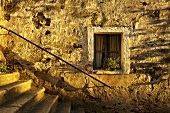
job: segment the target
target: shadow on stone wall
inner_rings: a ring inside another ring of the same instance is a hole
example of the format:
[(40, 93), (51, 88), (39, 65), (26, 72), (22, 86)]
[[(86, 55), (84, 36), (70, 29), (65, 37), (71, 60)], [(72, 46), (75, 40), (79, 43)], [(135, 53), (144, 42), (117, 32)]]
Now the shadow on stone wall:
[[(166, 87), (159, 85), (153, 89), (148, 87), (149, 85), (143, 87), (144, 84), (139, 84), (139, 87), (131, 86), (125, 88), (121, 86), (118, 86), (114, 88), (109, 90), (99, 86), (89, 88), (86, 84), (83, 88), (76, 88), (63, 80), (65, 79), (61, 77), (55, 77), (49, 73), (50, 68), (43, 70), (39, 71), (35, 68), (33, 63), (26, 60), (22, 58), (16, 53), (12, 52), (11, 48), (4, 48), (5, 57), (7, 58), (7, 65), (11, 66), (13, 70), (21, 72), (21, 79), (32, 79), (34, 83), (37, 87), (46, 87), (47, 93), (54, 94), (58, 94), (62, 93), (62, 95), (67, 96), (71, 96), (72, 91), (75, 96), (73, 98), (82, 98), (83, 106), (85, 106), (87, 113), (90, 108), (91, 112), (95, 113), (100, 112), (106, 113), (125, 112), (164, 112), (162, 113), (170, 112), (169, 102), (170, 100), (169, 96), (170, 94), (168, 87)], [(168, 68), (166, 67), (170, 60), (170, 56), (168, 56), (170, 53), (170, 49), (165, 47), (170, 45), (170, 38), (164, 39), (166, 34), (169, 38), (170, 31), (165, 29), (170, 26), (168, 19), (159, 19), (159, 15), (160, 11), (169, 10), (169, 7), (164, 9), (154, 10), (135, 10), (130, 13), (145, 13), (141, 17), (145, 16), (149, 17), (151, 21), (148, 23), (144, 23), (150, 25), (148, 26), (155, 25), (156, 29), (161, 30), (158, 32), (152, 31), (144, 31), (147, 29), (135, 29), (135, 33), (130, 36), (135, 37), (141, 36), (146, 39), (146, 40), (136, 46), (130, 48), (133, 54), (131, 54), (131, 60), (135, 62), (131, 66), (135, 72), (132, 73), (146, 74), (152, 77), (152, 79), (156, 79), (160, 77), (162, 73), (166, 72)], [(107, 98), (111, 97), (110, 101), (103, 101), (100, 97)], [(160, 57), (160, 59), (156, 62), (153, 60), (155, 56)], [(87, 102), (83, 97), (85, 97), (89, 99)], [(62, 88), (61, 90), (58, 90), (57, 87)], [(150, 35), (155, 36), (150, 38)], [(143, 52), (137, 52), (141, 50)], [(142, 59), (144, 61), (141, 64)], [(153, 38), (156, 40), (151, 40)], [(152, 60), (147, 60), (150, 58)], [(98, 97), (95, 95), (100, 95)], [(137, 21), (135, 20), (134, 24)], [(152, 35), (156, 34), (157, 36)], [(94, 96), (91, 95), (94, 93)], [(83, 57), (81, 60), (83, 61)], [(35, 0), (33, 1), (39, 1)], [(22, 1), (24, 0), (19, 0)]]
[[(83, 88), (77, 88), (73, 86), (66, 82), (64, 77), (60, 76), (51, 75), (50, 72), (49, 73), (51, 67), (48, 67), (50, 68), (40, 70), (36, 68), (35, 64), (26, 60), (22, 58), (16, 53), (11, 50), (11, 48), (6, 47), (5, 49), (1, 44), (0, 46), (0, 50), (2, 50), (6, 59), (6, 63), (10, 70), (10, 72), (14, 72), (16, 71), (20, 72), (20, 79), (23, 80), (27, 80), (32, 79), (33, 81), (33, 86), (37, 87), (38, 88), (44, 87), (46, 89), (46, 93), (51, 94), (57, 94), (62, 95), (64, 96), (60, 98), (62, 98), (70, 96), (71, 95), (64, 95), (68, 93), (65, 92), (75, 93), (73, 92), (79, 92), (84, 93), (82, 94), (86, 97), (92, 98), (96, 98), (92, 96), (91, 96), (88, 91), (87, 88), (91, 88), (93, 87), (88, 87), (88, 83), (85, 83)], [(68, 69), (61, 70), (60, 69), (60, 73), (64, 73), (67, 70), (67, 71), (72, 67), (68, 67)], [(48, 65), (47, 63), (51, 61), (45, 62), (44, 61), (42, 62), (46, 64), (44, 65)], [(104, 87), (102, 86), (95, 86), (96, 88), (99, 87)], [(74, 76), (72, 75), (71, 75), (69, 76)], [(79, 98), (79, 97), (80, 96), (76, 97)], [(58, 69), (57, 67), (56, 70)], [(70, 71), (71, 72), (73, 69)]]
[[(144, 44), (134, 47), (131, 48), (132, 51), (138, 51), (142, 49), (147, 49), (146, 52), (141, 53), (133, 55), (131, 55), (131, 60), (142, 61), (140, 60), (145, 60), (149, 58), (152, 60), (147, 62), (143, 63), (136, 63), (132, 65), (136, 68), (136, 72), (138, 73), (147, 74), (145, 73), (152, 74), (154, 73), (152, 71), (153, 67), (158, 67), (162, 65), (166, 65), (170, 63), (170, 49), (163, 48), (161, 49), (153, 49), (154, 47), (157, 48), (165, 46), (169, 46), (170, 44), (170, 40), (155, 40), (157, 41), (152, 41), (144, 42)], [(156, 57), (154, 56), (161, 57), (161, 59), (157, 62), (153, 62), (152, 59), (154, 57)], [(166, 71), (168, 70), (167, 67), (165, 67), (161, 69)]]
[[(49, 72), (50, 68), (39, 70), (34, 66), (34, 63), (28, 61), (22, 58), (16, 53), (15, 53), (9, 48), (4, 48), (4, 47), (0, 45), (0, 47), (3, 52), (6, 59), (6, 63), (12, 73), (14, 71), (19, 71), (21, 76), (21, 79), (25, 80), (28, 79), (32, 79), (34, 84), (34, 86), (39, 87), (45, 87), (48, 94), (49, 93), (53, 93), (53, 94), (57, 93), (56, 90), (56, 88), (62, 88), (66, 90), (67, 91), (75, 91), (80, 89), (74, 87), (67, 83), (64, 79), (64, 77), (60, 77), (52, 75)], [(61, 73), (64, 73), (64, 69), (63, 72), (60, 69)], [(43, 63), (47, 63), (49, 62), (45, 62)]]
[[(148, 99), (148, 100), (143, 99), (145, 98), (140, 98), (143, 94), (137, 91), (137, 95), (133, 95), (133, 93), (135, 94), (135, 90), (129, 88), (125, 90), (123, 87), (113, 87), (113, 89), (106, 89), (102, 86), (100, 86), (88, 87), (88, 83), (82, 88), (76, 88), (72, 86), (63, 80), (63, 78), (56, 78), (51, 75), (48, 72), (48, 68), (47, 70), (37, 71), (32, 63), (23, 59), (17, 54), (13, 52), (8, 48), (4, 48), (4, 53), (7, 60), (7, 65), (13, 68), (13, 70), (18, 71), (21, 73), (21, 79), (32, 79), (34, 83), (34, 84), (39, 85), (36, 87), (45, 87), (46, 89), (46, 93), (54, 94), (58, 94), (62, 97), (60, 98), (70, 99), (70, 98), (74, 100), (73, 103), (73, 107), (84, 107), (87, 113), (95, 112), (98, 113), (106, 113), (127, 112), (149, 112), (147, 111), (154, 112), (152, 111), (159, 112), (164, 112), (170, 110), (169, 106), (163, 106), (161, 109), (161, 102), (156, 105), (154, 105), (156, 100), (155, 101), (155, 97), (151, 98), (151, 97), (149, 99), (149, 94), (151, 95), (151, 91), (148, 95), (144, 97)], [(58, 81), (57, 84), (51, 84), (48, 82), (54, 82), (49, 80), (53, 80)], [(111, 94), (111, 99), (109, 99), (109, 101), (103, 98), (107, 98), (108, 94)], [(94, 97), (92, 94), (93, 90), (98, 96), (94, 95)], [(56, 88), (60, 88), (59, 90)], [(105, 90), (105, 92), (102, 91)]]
[[(121, 113), (129, 113), (133, 112), (142, 113), (158, 113), (163, 112), (161, 113), (166, 113), (170, 112), (170, 108), (168, 103), (169, 99), (169, 94), (167, 89), (162, 89), (163, 92), (159, 92), (160, 90), (157, 93), (157, 91), (160, 87), (159, 88), (152, 91), (148, 91), (148, 88), (140, 86), (141, 87), (134, 87), (134, 90), (132, 87), (127, 89), (116, 87), (111, 90), (107, 90), (108, 93), (112, 95), (112, 96), (110, 100), (105, 100), (105, 101), (100, 98), (87, 97), (86, 100), (82, 100), (82, 103), (80, 104), (75, 100), (73, 107), (84, 107), (87, 113)], [(99, 91), (99, 93), (101, 89), (99, 88), (93, 88)], [(162, 98), (162, 97), (165, 92), (164, 98)], [(102, 94), (102, 96), (107, 96), (103, 94)], [(143, 90), (140, 89), (144, 88), (143, 89)]]
[[(168, 66), (170, 62), (170, 40), (169, 36), (170, 32), (169, 33), (168, 27), (170, 26), (170, 22), (169, 19), (162, 17), (161, 17), (160, 13), (164, 11), (170, 11), (170, 9), (168, 8), (164, 8), (162, 9), (148, 10), (144, 9), (140, 9), (129, 12), (132, 13), (141, 13), (141, 15), (135, 19), (134, 20), (134, 31), (131, 35), (131, 37), (135, 37), (134, 41), (135, 40), (140, 40), (140, 42), (137, 46), (133, 46), (130, 48), (132, 52), (131, 55), (131, 60), (134, 61), (131, 65), (131, 66), (133, 69), (134, 73), (142, 74), (146, 74), (152, 77), (152, 79), (156, 79), (158, 78), (165, 73), (167, 73), (170, 67), (168, 67)], [(141, 25), (137, 25), (137, 29), (135, 24), (138, 23), (139, 23), (140, 18), (144, 22), (139, 24)], [(147, 26), (142, 26), (142, 24), (145, 25)], [(159, 74), (158, 72), (159, 70)]]

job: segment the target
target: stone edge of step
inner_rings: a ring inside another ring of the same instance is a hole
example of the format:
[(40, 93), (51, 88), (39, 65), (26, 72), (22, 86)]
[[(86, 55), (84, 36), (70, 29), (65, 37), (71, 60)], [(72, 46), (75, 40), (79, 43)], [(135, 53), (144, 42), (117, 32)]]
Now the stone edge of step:
[(25, 92), (30, 90), (31, 88), (31, 86), (32, 80), (28, 80), (24, 81), (19, 81), (15, 82), (19, 84), (16, 84), (12, 83), (15, 85), (10, 84), (12, 85), (6, 85), (8, 86), (4, 87), (4, 90), (3, 87), (1, 87), (0, 94), (0, 105), (8, 100), (10, 100), (16, 97)]
[[(39, 89), (32, 91), (34, 92), (29, 91), (28, 93), (31, 93), (29, 94), (34, 96), (30, 96), (29, 100), (28, 98), (23, 100), (21, 98), (19, 99), (22, 100), (19, 104), (19, 101), (18, 103), (14, 103), (15, 101), (13, 100), (13, 103), (11, 102), (12, 103), (8, 102), (10, 103), (6, 103), (10, 105), (2, 105), (4, 106), (0, 108), (0, 109), (2, 113), (6, 113), (8, 111), (10, 113), (15, 113), (13, 112), (22, 113), (28, 111), (28, 109), (35, 105), (35, 104), (41, 100), (42, 100), (42, 99), (44, 96), (45, 88), (41, 88), (43, 89)], [(25, 93), (27, 95), (28, 95), (26, 91)]]
[(0, 77), (0, 86), (6, 85), (12, 83), (13, 83), (19, 80), (20, 76), (20, 73), (18, 72), (14, 72), (12, 73), (1, 74)]
[(56, 108), (58, 101), (57, 101), (59, 96), (57, 95), (51, 95), (45, 94), (44, 99), (35, 106), (33, 108), (30, 112), (31, 113), (40, 113), (38, 112), (45, 113), (55, 113), (56, 109)]

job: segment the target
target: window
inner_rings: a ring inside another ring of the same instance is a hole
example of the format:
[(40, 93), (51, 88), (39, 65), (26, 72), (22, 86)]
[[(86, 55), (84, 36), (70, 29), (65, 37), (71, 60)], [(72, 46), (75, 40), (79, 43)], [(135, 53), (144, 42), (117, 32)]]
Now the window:
[[(102, 69), (103, 67), (103, 63), (106, 58), (113, 58), (111, 59), (117, 58), (121, 58), (121, 34), (94, 34), (94, 57), (93, 68), (96, 69)], [(119, 64), (120, 66), (121, 68), (121, 64)]]
[[(86, 65), (88, 66), (87, 70), (94, 72), (97, 74), (129, 74), (130, 70), (130, 59), (129, 40), (129, 29), (125, 27), (88, 27), (87, 32), (88, 30), (88, 35), (87, 39), (88, 43), (88, 61)], [(116, 69), (115, 71), (111, 71), (103, 70), (102, 68), (103, 64), (102, 63), (105, 58), (118, 58), (116, 57), (120, 57), (120, 69)]]

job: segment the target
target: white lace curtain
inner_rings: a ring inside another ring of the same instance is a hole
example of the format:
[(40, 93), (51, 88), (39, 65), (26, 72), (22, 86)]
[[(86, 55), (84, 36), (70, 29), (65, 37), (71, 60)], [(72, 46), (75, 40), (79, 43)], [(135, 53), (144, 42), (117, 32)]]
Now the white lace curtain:
[(95, 42), (96, 40), (95, 45), (96, 43), (95, 48), (95, 52), (96, 50), (95, 55), (95, 67), (97, 68), (101, 68), (102, 64), (102, 56), (103, 58), (105, 53), (104, 52), (106, 48), (105, 47), (105, 42), (104, 38), (106, 38), (106, 36), (102, 35), (96, 35), (95, 39), (96, 37)]

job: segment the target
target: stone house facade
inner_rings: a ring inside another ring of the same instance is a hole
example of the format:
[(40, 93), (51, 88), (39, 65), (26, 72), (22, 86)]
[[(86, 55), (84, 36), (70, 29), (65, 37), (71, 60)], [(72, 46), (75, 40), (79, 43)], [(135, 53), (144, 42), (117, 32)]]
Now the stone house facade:
[[(0, 24), (33, 42), (77, 67), (110, 86), (114, 89), (110, 89), (101, 85), (101, 84), (52, 56), (21, 39), (15, 35), (3, 29), (0, 29), (0, 46), (8, 62), (14, 66), (20, 64), (23, 68), (27, 70), (27, 75), (35, 81), (35, 83), (40, 84), (37, 80), (37, 78), (46, 81), (53, 86), (62, 86), (65, 90), (70, 91), (75, 90), (79, 95), (80, 89), (87, 88), (88, 95), (105, 100), (114, 100), (117, 104), (119, 100), (121, 105), (128, 107), (137, 102), (139, 106), (142, 106), (142, 102), (149, 103), (147, 102), (155, 103), (158, 98), (158, 110), (164, 105), (166, 108), (170, 110), (169, 105), (165, 105), (163, 103), (165, 100), (170, 102), (169, 97), (170, 91), (169, 87), (170, 49), (170, 0), (110, 0), (28, 0), (1, 0), (0, 17)], [(104, 59), (110, 57), (115, 58), (120, 57), (119, 68), (115, 70), (105, 70), (102, 63)], [(77, 98), (76, 94), (71, 98)], [(154, 109), (154, 105), (150, 107)], [(141, 107), (137, 109), (144, 109)]]

